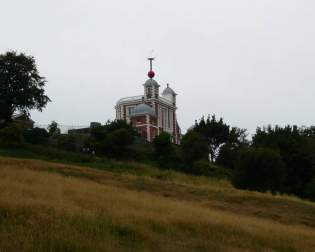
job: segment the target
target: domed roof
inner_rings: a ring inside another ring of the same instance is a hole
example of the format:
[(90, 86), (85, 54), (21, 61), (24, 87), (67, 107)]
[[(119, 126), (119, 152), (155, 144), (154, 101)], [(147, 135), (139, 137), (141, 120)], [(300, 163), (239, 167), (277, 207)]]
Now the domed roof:
[(169, 84), (167, 84), (167, 86), (162, 93), (163, 96), (169, 95), (169, 94), (173, 95), (177, 95), (173, 89), (169, 87)]
[(152, 107), (151, 107), (144, 103), (137, 105), (134, 109), (130, 115), (130, 117), (141, 116), (146, 115), (150, 115), (155, 117), (156, 115)]
[(157, 87), (161, 86), (156, 82), (158, 81), (154, 81), (156, 80), (149, 78), (151, 79), (149, 79), (145, 82), (144, 86), (159, 86)]

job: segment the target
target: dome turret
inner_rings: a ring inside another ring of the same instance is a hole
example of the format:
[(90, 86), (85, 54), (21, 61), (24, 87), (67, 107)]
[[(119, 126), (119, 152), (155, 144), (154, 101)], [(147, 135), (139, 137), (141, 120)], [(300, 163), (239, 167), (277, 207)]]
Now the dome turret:
[(168, 100), (174, 104), (175, 106), (176, 102), (176, 98), (177, 94), (175, 92), (172, 88), (171, 89), (168, 83), (167, 86), (162, 93), (162, 97)]
[(170, 87), (168, 83), (167, 86), (162, 93), (163, 96), (169, 95), (176, 96), (177, 95), (173, 89), (171, 88)]
[(145, 87), (151, 86), (160, 87), (160, 86), (157, 81), (156, 81), (153, 79), (148, 79), (144, 84)]

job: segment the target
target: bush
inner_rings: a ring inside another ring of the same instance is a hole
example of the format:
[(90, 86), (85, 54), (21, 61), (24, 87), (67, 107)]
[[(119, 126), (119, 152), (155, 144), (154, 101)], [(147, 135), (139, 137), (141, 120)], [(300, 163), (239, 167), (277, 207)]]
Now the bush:
[(180, 169), (181, 167), (181, 162), (180, 157), (177, 146), (171, 143), (171, 135), (163, 131), (160, 135), (155, 138), (153, 143), (155, 152), (155, 159), (157, 160), (158, 164), (161, 168), (176, 169)]
[(271, 149), (257, 148), (248, 148), (248, 149), (241, 151), (238, 161), (236, 162), (234, 174), (232, 183), (238, 188), (242, 189), (255, 190), (263, 192), (269, 191), (274, 192), (284, 192), (284, 185), (286, 177), (286, 171), (285, 164), (282, 159), (279, 153)]
[(60, 161), (72, 162), (81, 163), (85, 163), (92, 162), (96, 157), (92, 155), (88, 154), (72, 152), (68, 151), (62, 150), (59, 148), (45, 147), (37, 145), (29, 145), (28, 144), (27, 149), (31, 151), (31, 153), (35, 154), (36, 158), (42, 158), (47, 160)]
[(224, 167), (233, 170), (234, 168), (235, 163), (238, 157), (240, 147), (236, 147), (230, 144), (226, 144), (222, 146), (219, 152), (219, 154), (216, 160), (215, 161), (216, 164)]
[(207, 143), (203, 137), (198, 133), (193, 131), (188, 131), (182, 140), (181, 147), (183, 158), (186, 163), (187, 166), (190, 166), (195, 162), (199, 160), (207, 160), (209, 155), (209, 151)]
[(77, 140), (76, 136), (69, 134), (70, 135), (65, 135), (59, 134), (61, 135), (55, 135), (54, 137), (56, 141), (57, 145), (57, 147), (67, 151), (76, 151), (80, 148), (77, 148), (78, 138)]
[(37, 128), (27, 130), (24, 132), (24, 136), (27, 142), (33, 144), (44, 144), (44, 145), (48, 143), (49, 138), (49, 134), (46, 129), (35, 127)]
[(135, 132), (132, 126), (123, 121), (115, 121), (113, 122), (108, 122), (106, 125), (97, 127), (92, 129), (90, 138), (87, 145), (90, 149), (94, 150), (98, 153), (106, 155), (110, 157), (119, 158), (125, 158), (126, 156), (127, 148), (134, 142), (135, 136)]
[(192, 173), (196, 175), (200, 175), (218, 178), (229, 178), (231, 175), (231, 173), (226, 169), (222, 167), (214, 165), (209, 161), (203, 160), (199, 160), (201, 161), (194, 162), (190, 171), (190, 173)]
[(135, 142), (129, 146), (127, 146), (125, 158), (137, 161), (145, 161), (143, 162), (151, 161), (155, 159), (155, 154), (154, 149), (152, 144), (146, 142), (139, 138), (136, 138)]
[(23, 136), (23, 131), (22, 127), (18, 124), (14, 123), (11, 123), (6, 127), (0, 130), (0, 147), (9, 147), (16, 148), (24, 146), (25, 142), (25, 140)]

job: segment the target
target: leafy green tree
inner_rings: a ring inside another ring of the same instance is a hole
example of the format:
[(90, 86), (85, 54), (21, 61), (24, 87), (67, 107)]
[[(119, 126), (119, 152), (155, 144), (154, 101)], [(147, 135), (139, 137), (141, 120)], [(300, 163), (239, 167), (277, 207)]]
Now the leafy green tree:
[(271, 148), (279, 152), (283, 159), (286, 165), (286, 172), (287, 176), (286, 183), (287, 193), (294, 194), (299, 196), (306, 197), (306, 186), (315, 175), (315, 139), (313, 136), (311, 128), (307, 129), (300, 129), (296, 126), (289, 126), (283, 127), (277, 126), (273, 127), (269, 126), (266, 128), (258, 128), (255, 135), (253, 137), (253, 141), (252, 145), (255, 147)]
[(286, 175), (285, 163), (284, 163), (280, 154), (276, 151), (271, 149), (261, 148), (254, 148), (250, 147), (241, 151), (239, 158), (236, 164), (235, 170), (234, 172), (233, 183), (237, 188), (251, 190), (255, 190), (263, 192), (269, 191), (276, 192), (282, 192), (284, 191)]
[(0, 122), (3, 127), (11, 121), (12, 116), (15, 111), (20, 111), (29, 114), (29, 110), (33, 109), (42, 110), (50, 100), (45, 94), (44, 88), (46, 81), (44, 77), (40, 76), (35, 63), (35, 59), (31, 56), (28, 56), (22, 53), (18, 54), (13, 51), (0, 55)]
[(27, 142), (33, 144), (41, 144), (43, 145), (48, 143), (49, 138), (49, 134), (46, 129), (36, 127), (36, 128), (28, 130), (27, 129), (24, 133), (24, 136)]
[(160, 166), (160, 167), (169, 168), (178, 168), (179, 165), (178, 162), (175, 151), (175, 147), (171, 142), (171, 136), (167, 132), (163, 132), (160, 134), (154, 139), (153, 144), (155, 152), (155, 156)]
[(15, 123), (10, 123), (5, 127), (1, 129), (0, 130), (0, 147), (8, 147), (17, 148), (21, 147), (25, 144), (25, 140), (23, 136), (23, 130), (21, 126), (19, 124)]
[(208, 145), (208, 149), (209, 155), (211, 162), (215, 162), (215, 161), (219, 154), (222, 146), (226, 144), (230, 147), (237, 148), (241, 145), (246, 143), (246, 130), (233, 127), (232, 128), (224, 122), (222, 118), (216, 119), (215, 115), (210, 116), (205, 121), (204, 117), (198, 122), (196, 123), (193, 130), (199, 134), (206, 139)]
[(136, 132), (134, 128), (129, 124), (122, 120), (117, 120), (112, 122), (108, 121), (105, 125), (94, 128), (91, 131), (91, 136), (88, 142), (88, 146), (95, 151), (102, 154), (112, 157), (117, 158), (122, 158), (126, 155), (127, 147), (131, 145), (135, 141)]
[(190, 166), (195, 162), (201, 160), (205, 160), (209, 161), (208, 152), (208, 146), (206, 140), (199, 133), (194, 131), (195, 130), (189, 130), (183, 137), (181, 143), (181, 147), (183, 159), (185, 161), (186, 165), (186, 166)]
[(57, 136), (61, 134), (61, 131), (57, 122), (53, 121), (52, 121), (50, 125), (48, 125), (48, 132), (50, 136)]
[(233, 170), (235, 165), (236, 160), (237, 161), (241, 147), (233, 145), (234, 144), (226, 143), (228, 144), (224, 144), (220, 149), (220, 151), (215, 163), (218, 165), (228, 168)]
[(172, 153), (172, 149), (171, 136), (166, 132), (162, 132), (161, 134), (156, 137), (155, 138), (153, 142), (156, 154), (159, 156), (168, 155), (171, 151)]

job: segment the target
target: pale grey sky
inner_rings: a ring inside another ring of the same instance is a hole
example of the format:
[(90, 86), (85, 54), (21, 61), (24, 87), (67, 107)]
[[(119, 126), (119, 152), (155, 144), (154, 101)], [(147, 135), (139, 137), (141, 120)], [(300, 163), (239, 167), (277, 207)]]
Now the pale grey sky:
[(120, 97), (142, 94), (148, 66), (146, 58), (152, 48), (157, 58), (155, 63), (156, 79), (163, 88), (168, 82), (178, 94), (178, 120), (184, 131), (203, 115), (214, 113), (232, 125), (248, 129), (252, 133), (256, 127), (268, 124), (283, 124), (315, 125), (315, 91), (315, 0), (196, 0), (192, 1), (178, 0), (136, 0), (132, 1), (108, 0), (9, 0), (0, 3), (0, 49), (2, 54), (8, 50), (22, 51), (35, 56), (40, 72), (48, 81), (46, 90), (52, 101), (42, 113), (32, 112), (32, 117), (37, 123), (46, 124), (53, 120), (66, 125), (87, 125), (91, 121), (104, 122), (108, 119), (114, 119), (114, 105)]

